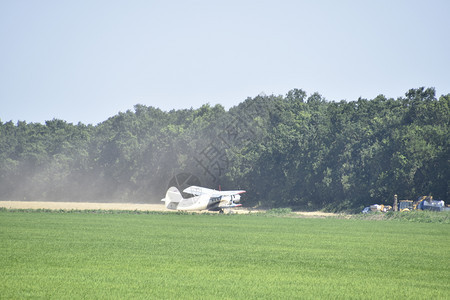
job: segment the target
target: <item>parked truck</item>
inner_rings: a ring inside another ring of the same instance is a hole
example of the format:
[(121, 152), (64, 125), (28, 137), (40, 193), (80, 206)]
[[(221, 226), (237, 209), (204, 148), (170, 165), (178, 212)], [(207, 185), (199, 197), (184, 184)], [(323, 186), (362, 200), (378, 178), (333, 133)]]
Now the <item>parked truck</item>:
[(433, 200), (433, 196), (420, 196), (416, 201), (408, 200), (400, 200), (398, 206), (399, 204), (398, 211), (420, 210), (442, 211), (450, 209), (444, 204), (446, 203), (442, 200)]
[[(397, 210), (402, 212), (407, 211), (418, 210), (422, 210), (441, 211), (450, 210), (450, 207), (446, 206), (444, 200), (433, 200), (433, 196), (420, 196), (416, 201), (410, 200), (399, 200), (397, 206)], [(375, 204), (368, 207), (364, 208), (363, 213), (376, 212), (385, 212), (393, 210), (393, 207), (388, 205), (381, 205)], [(396, 202), (395, 200), (394, 206)]]

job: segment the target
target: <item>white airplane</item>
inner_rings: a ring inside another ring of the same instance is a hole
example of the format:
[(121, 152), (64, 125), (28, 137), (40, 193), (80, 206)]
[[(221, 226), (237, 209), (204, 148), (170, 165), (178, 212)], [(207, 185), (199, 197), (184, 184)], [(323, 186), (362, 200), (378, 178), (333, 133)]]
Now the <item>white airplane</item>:
[(195, 186), (191, 186), (183, 190), (183, 192), (194, 196), (185, 199), (176, 187), (170, 187), (167, 191), (165, 198), (161, 200), (165, 202), (166, 208), (176, 210), (202, 210), (219, 211), (219, 213), (223, 213), (226, 208), (230, 213), (232, 208), (243, 206), (239, 203), (241, 194), (246, 192), (244, 190), (224, 191), (219, 191), (202, 187)]

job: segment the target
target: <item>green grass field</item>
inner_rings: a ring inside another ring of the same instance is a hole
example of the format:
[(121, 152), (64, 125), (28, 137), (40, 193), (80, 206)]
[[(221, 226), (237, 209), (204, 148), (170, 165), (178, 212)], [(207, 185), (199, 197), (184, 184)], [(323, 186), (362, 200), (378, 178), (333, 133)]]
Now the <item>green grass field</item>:
[(450, 299), (450, 225), (435, 223), (414, 223), (402, 221), (374, 221), (366, 220), (282, 218), (247, 215), (219, 215), (103, 213), (14, 212), (3, 210), (0, 215), (0, 299), (48, 298), (61, 299), (129, 298), (208, 299), (215, 298), (238, 299), (308, 299), (327, 298), (350, 299), (406, 299)]

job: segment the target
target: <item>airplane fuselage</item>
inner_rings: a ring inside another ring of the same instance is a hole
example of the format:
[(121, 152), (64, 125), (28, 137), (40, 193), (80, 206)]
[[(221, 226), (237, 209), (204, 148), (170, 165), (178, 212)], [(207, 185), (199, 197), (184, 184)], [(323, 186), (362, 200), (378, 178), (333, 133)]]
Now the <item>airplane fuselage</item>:
[(166, 208), (178, 210), (202, 210), (219, 211), (223, 212), (223, 209), (229, 209), (240, 206), (242, 205), (236, 203), (240, 201), (240, 194), (246, 191), (219, 191), (193, 186), (184, 190), (185, 193), (193, 194), (193, 197), (187, 198), (183, 198), (181, 194), (176, 187), (170, 187), (166, 193), (166, 197), (161, 200), (166, 202)]

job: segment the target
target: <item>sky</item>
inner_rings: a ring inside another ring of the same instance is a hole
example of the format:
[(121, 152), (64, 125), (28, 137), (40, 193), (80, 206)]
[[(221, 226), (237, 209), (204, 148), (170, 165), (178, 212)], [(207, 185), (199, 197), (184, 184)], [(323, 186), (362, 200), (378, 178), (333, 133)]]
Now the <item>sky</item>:
[(347, 0), (275, 1), (222, 1), (200, 0), (196, 1), (82, 0), (0, 0), (0, 121), (44, 122), (56, 118), (72, 123), (97, 124), (121, 112), (132, 110), (135, 104), (157, 107), (164, 110), (197, 108), (204, 104), (221, 104), (227, 109), (261, 93), (283, 95), (293, 88), (303, 89), (308, 95), (317, 92), (330, 101), (370, 99), (382, 94), (390, 98), (402, 97), (409, 89), (423, 86), (436, 88), (437, 96), (450, 93), (450, 0), (404, 0), (353, 1)]

